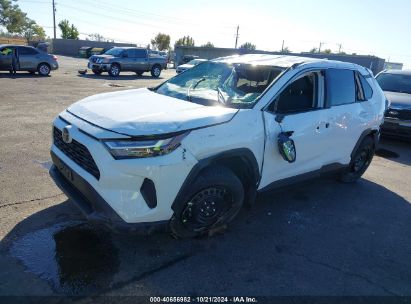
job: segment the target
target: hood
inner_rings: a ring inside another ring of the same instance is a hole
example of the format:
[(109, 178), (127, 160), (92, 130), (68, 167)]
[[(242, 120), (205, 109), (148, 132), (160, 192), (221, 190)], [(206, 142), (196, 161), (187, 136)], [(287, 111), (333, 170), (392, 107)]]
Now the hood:
[(227, 122), (237, 113), (238, 109), (226, 108), (217, 106), (213, 107), (201, 105), (155, 93), (147, 89), (136, 89), (95, 95), (84, 99), (70, 106), (67, 110), (71, 113), (80, 118), (102, 128), (131, 136), (138, 136), (157, 135), (182, 131)]
[(178, 68), (183, 69), (189, 69), (193, 67), (193, 65), (189, 64), (185, 64), (178, 66)]
[(93, 55), (89, 58), (91, 59), (92, 58), (107, 58), (111, 59), (115, 57), (111, 55), (100, 54), (102, 55)]
[(411, 94), (404, 93), (400, 93), (394, 92), (384, 91), (384, 93), (387, 99), (391, 104), (391, 107), (398, 108), (410, 108), (411, 110)]

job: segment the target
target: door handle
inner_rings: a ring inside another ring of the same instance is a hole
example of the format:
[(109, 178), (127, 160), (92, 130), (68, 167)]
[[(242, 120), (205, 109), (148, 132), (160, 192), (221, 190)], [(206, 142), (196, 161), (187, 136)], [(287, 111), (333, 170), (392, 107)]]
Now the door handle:
[(316, 129), (319, 130), (322, 125), (326, 126), (325, 127), (325, 128), (329, 128), (330, 127), (330, 123), (328, 122), (321, 122), (317, 127)]

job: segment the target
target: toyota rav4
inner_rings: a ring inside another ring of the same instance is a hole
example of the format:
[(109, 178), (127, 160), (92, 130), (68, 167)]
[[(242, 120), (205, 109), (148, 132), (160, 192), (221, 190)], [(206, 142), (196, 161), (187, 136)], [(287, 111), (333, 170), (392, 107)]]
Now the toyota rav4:
[(384, 94), (369, 70), (355, 64), (290, 56), (258, 55), (242, 55), (215, 59), (201, 64), (167, 81), (155, 88), (130, 90), (95, 95), (71, 105), (54, 120), (51, 153), (53, 164), (50, 173), (55, 182), (80, 208), (89, 220), (102, 222), (118, 228), (135, 229), (167, 224), (173, 234), (179, 237), (194, 237), (224, 226), (233, 219), (243, 205), (252, 203), (258, 192), (281, 186), (329, 171), (336, 171), (342, 182), (353, 182), (360, 178), (370, 164), (377, 144), (386, 106)]

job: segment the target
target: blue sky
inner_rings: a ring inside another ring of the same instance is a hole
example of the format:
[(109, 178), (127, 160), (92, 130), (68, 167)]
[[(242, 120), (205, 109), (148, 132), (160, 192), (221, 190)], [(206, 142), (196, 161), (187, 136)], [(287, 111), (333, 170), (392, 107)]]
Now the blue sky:
[[(249, 41), (257, 45), (257, 49), (270, 50), (279, 50), (283, 41), (294, 52), (307, 51), (323, 42), (322, 49), (329, 48), (337, 52), (341, 43), (345, 53), (371, 54), (396, 62), (402, 62), (411, 69), (411, 1), (405, 0), (356, 0), (334, 1), (330, 0), (256, 0), (252, 1), (214, 0), (201, 1), (177, 0), (170, 1), (156, 0), (147, 1), (129, 0), (83, 0), (79, 1), (69, 0), (57, 0), (57, 23), (63, 19), (68, 19), (77, 26), (83, 37), (91, 33), (97, 33), (117, 41), (131, 42), (146, 45), (159, 32), (170, 34), (172, 42), (185, 35), (193, 36), (197, 46), (209, 41), (218, 47), (234, 47), (236, 26), (240, 26), (239, 44)], [(18, 4), (29, 16), (45, 28), (48, 35), (53, 36), (51, 0), (17, 0)]]

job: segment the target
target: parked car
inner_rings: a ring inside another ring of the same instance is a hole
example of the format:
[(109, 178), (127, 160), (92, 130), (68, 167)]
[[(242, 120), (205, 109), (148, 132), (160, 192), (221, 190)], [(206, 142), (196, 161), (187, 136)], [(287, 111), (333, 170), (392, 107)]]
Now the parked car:
[(80, 47), (78, 51), (78, 56), (81, 58), (88, 58), (92, 55), (91, 52), (93, 48), (89, 46), (82, 46), (84, 47)]
[(167, 224), (177, 237), (192, 237), (204, 234), (230, 222), (244, 204), (251, 204), (259, 192), (282, 186), (335, 170), (341, 181), (350, 183), (359, 179), (371, 163), (377, 143), (385, 108), (385, 97), (377, 82), (367, 69), (355, 64), (301, 57), (265, 55), (244, 55), (216, 59), (196, 66), (152, 89), (138, 89), (100, 94), (89, 97), (70, 106), (55, 119), (51, 152), (53, 164), (49, 172), (56, 183), (80, 208), (88, 219), (103, 222), (112, 227), (131, 229)]
[(386, 70), (377, 75), (376, 79), (384, 92), (388, 102), (388, 108), (385, 114), (384, 123), (381, 130), (382, 135), (407, 139), (411, 139), (411, 71), (391, 70)]
[(102, 55), (95, 55), (90, 57), (88, 67), (92, 70), (94, 74), (99, 75), (103, 72), (108, 72), (110, 76), (116, 77), (119, 76), (121, 71), (126, 72), (124, 71), (134, 72), (140, 76), (145, 72), (150, 72), (153, 77), (159, 77), (162, 69), (167, 69), (167, 63), (165, 59), (159, 56), (154, 57), (149, 55), (149, 50), (141, 48), (129, 47), (114, 47), (106, 52)]
[(205, 59), (195, 59), (188, 62), (189, 63), (183, 64), (181, 65), (176, 68), (176, 73), (178, 73), (178, 74), (187, 70), (197, 65), (206, 61), (208, 61)]
[(192, 60), (200, 58), (198, 57), (200, 56), (192, 55), (184, 55), (182, 59), (182, 63), (180, 64), (184, 64), (187, 63)]
[(0, 45), (0, 71), (11, 71), (12, 55), (13, 49), (17, 49), (18, 54), (19, 58), (19, 64), (18, 71), (27, 71), (31, 73), (39, 72), (39, 75), (46, 76), (50, 74), (50, 71), (58, 69), (57, 57), (51, 54), (46, 53), (40, 50), (30, 46), (10, 45)]
[(107, 49), (100, 47), (96, 47), (92, 48), (90, 52), (90, 56), (95, 55), (101, 55), (105, 53), (108, 49)]

